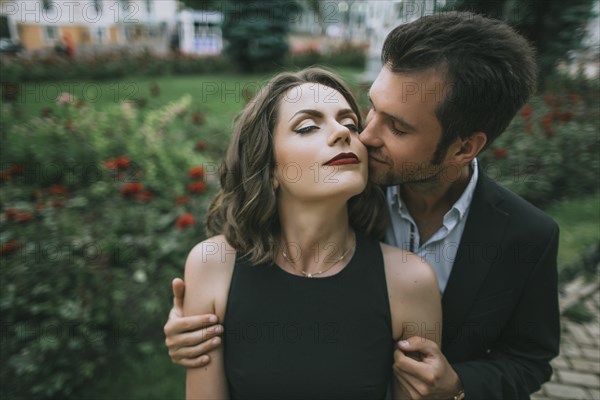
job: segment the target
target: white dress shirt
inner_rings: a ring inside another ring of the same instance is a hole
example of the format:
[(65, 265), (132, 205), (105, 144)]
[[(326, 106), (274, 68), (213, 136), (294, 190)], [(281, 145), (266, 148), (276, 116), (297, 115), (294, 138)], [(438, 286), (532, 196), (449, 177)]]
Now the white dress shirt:
[[(399, 185), (387, 187), (387, 196), (391, 219), (391, 224), (386, 234), (386, 243), (412, 252), (418, 255), (431, 265), (437, 276), (440, 292), (443, 294), (450, 275), (464, 229), (478, 177), (477, 160), (473, 159), (471, 165), (473, 173), (469, 182), (463, 193), (448, 212), (444, 215), (443, 224), (426, 242), (420, 245), (421, 240), (417, 226), (401, 198)], [(414, 235), (411, 241), (411, 231)]]

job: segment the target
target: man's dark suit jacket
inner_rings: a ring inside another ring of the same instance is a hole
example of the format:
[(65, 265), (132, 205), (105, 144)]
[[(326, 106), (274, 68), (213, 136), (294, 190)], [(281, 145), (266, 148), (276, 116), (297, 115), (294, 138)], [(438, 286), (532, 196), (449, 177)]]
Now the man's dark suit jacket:
[(552, 375), (550, 360), (558, 354), (560, 337), (556, 259), (558, 244), (558, 226), (550, 217), (513, 193), (503, 188), (484, 175), (481, 170), (454, 265), (442, 299), (443, 309), (443, 352), (462, 380), (467, 399), (525, 399)]

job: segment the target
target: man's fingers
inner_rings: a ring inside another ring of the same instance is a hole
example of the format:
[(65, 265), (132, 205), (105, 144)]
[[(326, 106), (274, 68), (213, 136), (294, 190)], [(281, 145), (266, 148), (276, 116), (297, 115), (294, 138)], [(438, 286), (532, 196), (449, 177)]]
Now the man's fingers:
[[(216, 337), (219, 341), (221, 340), (217, 336), (223, 332), (223, 327), (220, 325), (214, 325), (206, 328), (178, 334), (166, 338), (165, 342), (170, 351), (177, 351), (180, 349), (185, 350), (185, 348), (193, 348), (210, 340)], [(179, 355), (182, 358), (187, 358), (199, 356), (202, 352), (198, 353), (192, 353)], [(208, 351), (215, 347), (208, 346)], [(217, 345), (220, 343), (212, 343)]]
[(185, 284), (183, 280), (179, 278), (175, 278), (172, 282), (174, 308), (179, 308), (179, 315), (182, 315), (183, 306), (183, 302), (185, 290)]
[(222, 342), (221, 337), (215, 337), (204, 341), (194, 346), (180, 347), (169, 347), (169, 355), (173, 362), (188, 367), (196, 367), (208, 364), (210, 360), (208, 353), (218, 347)]
[[(199, 357), (191, 359), (182, 359), (177, 361), (177, 365), (181, 365), (187, 368), (194, 368), (203, 367), (209, 364), (210, 362), (210, 356), (208, 355), (204, 355)], [(175, 359), (171, 361), (176, 362)]]
[(219, 318), (213, 314), (203, 314), (201, 315), (197, 315), (186, 317), (169, 318), (164, 327), (164, 332), (167, 337), (174, 335), (179, 335), (185, 332), (195, 331), (215, 325)]
[(422, 337), (414, 336), (407, 339), (398, 342), (398, 346), (404, 353), (411, 352), (418, 352), (423, 354), (426, 356), (434, 356), (442, 352), (439, 347), (435, 342), (428, 339)]
[(411, 375), (417, 377), (423, 372), (424, 366), (422, 361), (420, 361), (413, 356), (405, 353), (402, 350), (398, 349), (394, 352), (394, 368), (396, 368), (400, 371), (402, 371)]
[(416, 399), (420, 398), (420, 394), (415, 386), (412, 381), (415, 379), (410, 376), (398, 370), (394, 364), (393, 368), (395, 379), (399, 382), (402, 387), (403, 391), (409, 394), (409, 399)]

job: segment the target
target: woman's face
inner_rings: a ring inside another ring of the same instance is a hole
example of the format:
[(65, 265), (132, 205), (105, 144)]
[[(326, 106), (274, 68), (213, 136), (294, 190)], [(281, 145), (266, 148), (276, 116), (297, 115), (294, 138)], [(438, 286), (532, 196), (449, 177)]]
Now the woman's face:
[(343, 196), (347, 199), (362, 192), (366, 186), (368, 177), (368, 156), (366, 148), (358, 138), (358, 118), (342, 95), (334, 89), (320, 84), (306, 83), (289, 90), (280, 102), (278, 118), (274, 134), (275, 177), (280, 196), (288, 196), (304, 200), (315, 200)]

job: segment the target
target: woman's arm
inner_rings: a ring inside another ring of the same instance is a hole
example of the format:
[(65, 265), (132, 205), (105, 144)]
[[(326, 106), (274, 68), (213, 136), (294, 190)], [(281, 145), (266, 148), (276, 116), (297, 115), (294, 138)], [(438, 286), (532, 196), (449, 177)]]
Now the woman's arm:
[[(222, 305), (222, 300), (226, 295), (231, 276), (233, 262), (222, 256), (226, 243), (223, 237), (214, 237), (195, 246), (191, 251), (186, 261), (185, 270), (186, 291), (183, 308), (184, 315), (216, 314), (222, 322), (224, 314), (224, 306), (216, 306), (218, 302)], [(229, 395), (224, 366), (223, 347), (221, 346), (209, 352), (212, 361), (207, 365), (197, 368), (191, 368), (187, 369), (186, 386), (186, 399), (227, 399)], [(214, 251), (215, 246), (223, 251)]]
[[(392, 320), (393, 335), (395, 340), (403, 340), (408, 339), (431, 343), (433, 347), (441, 348), (442, 322), (442, 315), (440, 295), (437, 280), (434, 272), (429, 265), (418, 256), (390, 246), (382, 245)], [(420, 391), (408, 380), (402, 379), (395, 373), (392, 385), (393, 399), (411, 398)], [(396, 346), (395, 351), (395, 361), (400, 357), (410, 357), (416, 359), (415, 364), (429, 362), (423, 354), (404, 353)]]

